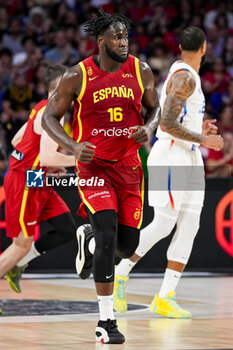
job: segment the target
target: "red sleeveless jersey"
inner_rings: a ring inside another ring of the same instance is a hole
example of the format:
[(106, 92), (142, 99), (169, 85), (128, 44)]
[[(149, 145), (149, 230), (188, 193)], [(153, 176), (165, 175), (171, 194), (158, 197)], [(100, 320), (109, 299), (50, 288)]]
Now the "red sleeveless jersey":
[(141, 113), (141, 100), (144, 90), (140, 74), (139, 62), (136, 57), (129, 55), (128, 59), (119, 70), (112, 74), (107, 73), (101, 70), (96, 64), (92, 56), (79, 63), (82, 70), (83, 77), (81, 91), (74, 104), (75, 109), (73, 127), (73, 139), (78, 142), (88, 141), (92, 143), (96, 146), (95, 153), (95, 157), (105, 160), (119, 160), (134, 154), (140, 146), (134, 139), (127, 138), (131, 134), (130, 127), (143, 124)]
[(18, 170), (24, 172), (28, 169), (35, 169), (39, 168), (39, 161), (40, 145), (41, 135), (35, 134), (33, 127), (33, 123), (38, 113), (44, 110), (47, 104), (48, 100), (42, 100), (33, 108), (30, 114), (24, 134), (22, 138), (15, 147), (15, 148), (11, 155), (9, 166), (10, 170)]

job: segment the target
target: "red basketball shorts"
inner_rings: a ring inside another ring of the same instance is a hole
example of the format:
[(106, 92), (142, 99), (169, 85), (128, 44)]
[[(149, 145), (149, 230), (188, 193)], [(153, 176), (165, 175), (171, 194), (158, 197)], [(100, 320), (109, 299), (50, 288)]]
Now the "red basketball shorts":
[(144, 191), (143, 172), (139, 156), (137, 155), (119, 161), (105, 161), (98, 159), (93, 159), (90, 164), (86, 164), (78, 162), (77, 167), (78, 185), (79, 191), (82, 201), (78, 212), (84, 219), (88, 219), (85, 206), (90, 210), (92, 214), (100, 211), (112, 209), (116, 211), (118, 218), (118, 222), (125, 225), (138, 228), (140, 229), (143, 215), (143, 201)]
[(26, 174), (22, 172), (14, 170), (9, 170), (4, 179), (4, 186), (6, 199), (5, 200), (5, 208), (6, 226), (7, 236), (13, 238), (18, 236), (21, 229), (26, 237), (34, 235), (35, 231), (36, 225), (48, 220), (49, 219), (65, 213), (69, 211), (68, 207), (58, 194), (51, 187), (35, 188), (29, 188), (25, 187), (26, 179)]

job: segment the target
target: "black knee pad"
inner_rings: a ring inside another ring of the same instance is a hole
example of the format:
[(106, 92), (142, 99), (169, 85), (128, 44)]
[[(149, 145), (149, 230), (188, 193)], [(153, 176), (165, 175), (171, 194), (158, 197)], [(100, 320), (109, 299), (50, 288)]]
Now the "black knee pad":
[(76, 233), (76, 229), (77, 229), (74, 218), (70, 212), (67, 212), (65, 213), (55, 217), (48, 220), (49, 222), (54, 228), (56, 232), (60, 237), (61, 241), (63, 241), (63, 243), (70, 241), (71, 239), (75, 237)]
[(93, 273), (95, 282), (102, 283), (114, 282), (114, 253), (116, 249), (117, 239), (117, 216), (115, 210), (105, 210), (93, 214), (88, 211), (89, 220), (92, 226), (96, 244), (95, 251), (93, 258)]
[(139, 229), (132, 227), (124, 225), (119, 224), (118, 227), (118, 232), (117, 249), (116, 253), (119, 257), (124, 258), (130, 258), (134, 253), (139, 243), (140, 231)]
[(72, 213), (68, 212), (53, 218), (49, 219), (48, 222), (52, 225), (54, 229), (41, 236), (35, 243), (35, 246), (38, 252), (41, 254), (49, 251), (66, 243), (72, 239), (76, 234), (76, 225), (74, 219), (71, 214)]

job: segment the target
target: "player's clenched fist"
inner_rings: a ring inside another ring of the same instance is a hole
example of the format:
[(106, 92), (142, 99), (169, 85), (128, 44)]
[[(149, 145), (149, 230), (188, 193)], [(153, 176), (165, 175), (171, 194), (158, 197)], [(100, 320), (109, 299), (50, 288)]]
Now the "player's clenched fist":
[(205, 147), (213, 149), (218, 151), (222, 149), (223, 147), (223, 140), (222, 136), (218, 135), (207, 135), (209, 136), (205, 136), (202, 142), (202, 143)]
[(129, 134), (129, 138), (133, 138), (135, 139), (137, 143), (141, 144), (145, 143), (149, 141), (150, 134), (148, 128), (144, 126), (134, 126), (129, 128), (131, 131), (132, 132), (130, 136)]
[(76, 159), (83, 163), (85, 163), (87, 164), (91, 162), (93, 158), (96, 146), (91, 143), (84, 141), (86, 142), (78, 143), (77, 144), (73, 152)]

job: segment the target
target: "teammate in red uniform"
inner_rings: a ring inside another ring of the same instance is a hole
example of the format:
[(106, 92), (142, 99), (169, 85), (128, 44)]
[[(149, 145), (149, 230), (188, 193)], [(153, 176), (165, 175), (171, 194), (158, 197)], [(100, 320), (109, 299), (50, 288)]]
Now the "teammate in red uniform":
[[(128, 36), (130, 29), (130, 20), (121, 14), (107, 14), (100, 10), (100, 15), (85, 24), (85, 29), (88, 34), (96, 36), (99, 50), (99, 54), (86, 59), (70, 69), (63, 77), (56, 92), (49, 101), (42, 118), (43, 127), (55, 141), (73, 153), (77, 161), (77, 175), (83, 182), (79, 189), (82, 200), (82, 204), (79, 211), (84, 217), (88, 217), (93, 229), (96, 245), (93, 260), (93, 271), (99, 305), (100, 317), (96, 330), (96, 340), (105, 343), (122, 343), (126, 340), (118, 330), (113, 311), (114, 252), (123, 257), (131, 256), (138, 244), (142, 215), (143, 199), (142, 201), (143, 185), (142, 167), (137, 152), (140, 145), (148, 141), (150, 135), (158, 125), (160, 117), (160, 109), (154, 83), (152, 71), (147, 64), (128, 54)], [(73, 140), (65, 134), (59, 122), (62, 116), (69, 107), (73, 100), (75, 108), (73, 128)], [(99, 181), (95, 186), (89, 187), (87, 180), (93, 177)], [(145, 126), (141, 116), (141, 102), (146, 109)]]
[[(67, 242), (75, 236), (76, 230), (76, 225), (67, 205), (65, 203), (52, 187), (43, 187), (31, 188), (26, 186), (26, 174), (27, 170), (41, 170), (38, 176), (41, 177), (46, 170), (46, 166), (52, 167), (67, 166), (74, 166), (75, 160), (73, 155), (67, 155), (57, 152), (57, 145), (41, 127), (41, 120), (43, 112), (49, 100), (41, 100), (32, 110), (27, 123), (20, 129), (11, 142), (15, 148), (11, 156), (9, 167), (9, 171), (6, 176), (4, 182), (4, 187), (6, 195), (5, 207), (7, 236), (11, 237), (13, 242), (3, 253), (0, 257), (0, 277), (4, 276), (8, 271), (7, 278), (10, 285), (16, 292), (21, 292), (20, 277), (25, 264), (39, 255)], [(44, 79), (49, 91), (49, 96), (54, 92), (62, 76), (66, 71), (66, 67), (61, 65), (54, 65), (47, 68), (44, 74)], [(44, 221), (49, 221), (55, 229), (47, 233), (33, 243), (33, 241), (36, 225)], [(79, 231), (87, 231), (87, 225), (79, 228)], [(84, 240), (79, 248), (84, 249)], [(62, 174), (64, 168), (59, 170)]]

